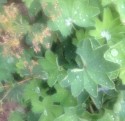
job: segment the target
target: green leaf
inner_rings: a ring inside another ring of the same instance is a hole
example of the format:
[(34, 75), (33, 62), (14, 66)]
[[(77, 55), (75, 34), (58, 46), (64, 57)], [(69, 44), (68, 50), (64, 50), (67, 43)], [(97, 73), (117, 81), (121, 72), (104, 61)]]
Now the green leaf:
[(12, 112), (9, 117), (8, 121), (24, 121), (22, 114), (19, 112), (15, 112), (17, 111), (13, 112)]
[(101, 0), (102, 6), (104, 6), (108, 5), (112, 3), (112, 0)]
[(123, 0), (118, 0), (120, 1), (114, 0), (114, 2), (113, 2), (116, 6), (116, 8), (120, 16), (120, 18), (123, 23), (124, 25), (125, 23), (125, 14), (124, 16), (125, 8), (125, 1)]
[[(100, 13), (99, 8), (94, 6), (91, 4), (86, 0), (76, 0), (78, 1), (72, 0), (66, 0), (68, 1), (59, 0), (57, 1), (53, 1), (53, 2), (48, 1), (47, 0), (47, 4), (44, 10), (45, 14), (50, 17), (54, 16), (54, 20), (50, 21), (49, 20), (49, 25), (52, 29), (56, 30), (60, 30), (63, 36), (67, 36), (71, 34), (73, 25), (73, 23), (81, 27), (87, 27), (92, 26), (94, 25), (93, 18)], [(43, 3), (43, 4), (46, 3), (44, 0)]]
[(102, 108), (103, 100), (103, 93), (101, 92), (99, 92), (97, 97), (92, 97), (91, 95), (91, 98), (93, 102), (98, 109), (101, 109)]
[(17, 72), (18, 73), (19, 73), (21, 77), (28, 75), (30, 75), (29, 70), (25, 67), (24, 62), (23, 58), (22, 60), (21, 58), (16, 64), (17, 70), (16, 68)]
[(112, 111), (108, 110), (105, 110), (105, 112), (103, 116), (101, 116), (103, 117), (97, 120), (98, 121), (107, 121), (105, 120), (112, 121), (118, 121), (120, 120), (116, 120), (116, 118)]
[(29, 11), (29, 13), (31, 17), (37, 15), (40, 10), (42, 9), (40, 4), (40, 0), (23, 0)]
[(125, 41), (123, 38), (123, 40), (112, 46), (106, 51), (105, 55), (104, 55), (107, 60), (120, 64), (122, 66), (124, 66), (125, 64), (125, 54), (124, 47)]
[[(40, 116), (40, 120), (47, 120), (47, 121), (54, 118), (54, 119), (60, 115), (61, 115), (63, 111), (63, 107), (61, 106), (72, 106), (76, 105), (76, 101), (72, 95), (67, 90), (62, 88), (58, 85), (55, 86), (56, 92), (58, 92), (52, 95), (47, 95), (46, 89), (42, 88), (39, 87), (39, 81), (37, 80), (32, 80), (30, 83), (25, 86), (24, 92), (24, 96), (23, 96), (25, 100), (25, 101), (29, 101), (31, 102), (32, 110), (35, 113), (42, 113), (41, 118)], [(42, 98), (42, 100), (39, 99)]]
[(34, 0), (31, 4), (29, 10), (30, 17), (31, 16), (36, 16), (38, 13), (39, 12), (42, 10), (41, 3), (40, 5), (40, 0)]
[(67, 89), (63, 88), (58, 85), (55, 85), (55, 87), (57, 91), (58, 92), (53, 95), (52, 95), (51, 99), (52, 97), (53, 102), (57, 102), (64, 106), (64, 107), (68, 106), (72, 106), (76, 105), (76, 100)]
[(54, 121), (55, 117), (51, 112), (47, 111), (48, 112), (45, 111), (43, 115), (42, 114), (39, 120), (40, 121)]
[(74, 121), (80, 121), (80, 119), (77, 115), (75, 107), (69, 107), (71, 108), (67, 108), (66, 107), (65, 112), (64, 114), (60, 116), (56, 119), (53, 121), (71, 121), (69, 120)]
[(56, 82), (61, 80), (64, 76), (62, 76), (66, 74), (65, 73), (62, 67), (60, 65), (59, 67), (57, 56), (49, 50), (47, 52), (46, 50), (45, 57), (46, 58), (42, 58), (40, 61), (40, 63), (44, 71), (45, 70), (48, 74), (48, 79), (47, 84), (48, 82), (49, 86), (53, 86)]
[(85, 35), (83, 34), (85, 33), (84, 30), (81, 29), (81, 30), (76, 31), (76, 36), (79, 41), (81, 41), (83, 39)]
[(125, 113), (124, 109), (125, 107), (125, 91), (121, 91), (119, 95), (116, 103), (115, 102), (114, 109), (113, 110), (115, 115), (118, 117), (116, 121), (124, 121), (125, 119), (124, 117)]
[(71, 115), (67, 114), (63, 114), (65, 115), (62, 115), (54, 121), (70, 121), (68, 120), (75, 121), (80, 121), (80, 118), (79, 120), (77, 116), (72, 114), (73, 115), (69, 114)]
[(29, 113), (28, 111), (27, 120), (28, 121), (38, 121), (38, 120), (40, 116), (40, 114), (38, 113), (34, 113), (30, 111)]
[(98, 85), (103, 85), (101, 86), (107, 87), (110, 89), (115, 89), (113, 81), (111, 81), (107, 75), (108, 73), (113, 71), (117, 69), (118, 69), (119, 66), (116, 64), (109, 61), (105, 60), (103, 56), (105, 52), (108, 48), (106, 45), (95, 49), (92, 48), (90, 40), (83, 40), (85, 41), (81, 42), (79, 46), (78, 45), (77, 53), (81, 58), (83, 64), (83, 68), (81, 69), (76, 69), (70, 70), (67, 72), (67, 76), (62, 80), (61, 85), (65, 87), (72, 85), (71, 86), (71, 90), (73, 95), (77, 97), (84, 89), (92, 96), (96, 97), (98, 88), (97, 90)]
[(9, 100), (19, 102), (17, 103), (21, 103), (23, 99), (23, 95), (24, 91), (23, 93), (24, 89), (24, 85), (18, 85), (13, 83), (13, 86), (11, 90), (7, 96), (6, 98)]
[(31, 27), (29, 24), (23, 17), (19, 16), (18, 16), (16, 20), (17, 21), (12, 22), (13, 28), (15, 32), (15, 33), (20, 34), (25, 34), (30, 31)]
[(26, 1), (28, 0), (23, 0), (24, 3), (25, 1), (26, 6), (29, 8), (34, 0), (30, 0)]
[(117, 16), (113, 16), (112, 12), (111, 12), (110, 8), (105, 8), (103, 12), (103, 17), (102, 21), (98, 18), (96, 18), (95, 22), (96, 20), (95, 28), (94, 30), (90, 30), (90, 32), (89, 32), (91, 36), (92, 36), (99, 41), (100, 44), (109, 43), (107, 44), (112, 45), (120, 41), (120, 39), (122, 39), (124, 35), (124, 28), (121, 24), (121, 23), (118, 18)]
[(76, 0), (78, 1), (74, 1), (72, 11), (72, 16), (73, 22), (77, 25), (81, 27), (84, 27), (93, 26), (94, 24), (92, 20), (94, 20), (92, 18), (99, 14), (99, 8), (91, 5), (89, 2), (90, 1), (84, 0)]
[(37, 113), (34, 113), (30, 111), (30, 112), (27, 113), (27, 121), (38, 121), (39, 118), (41, 114)]
[(23, 92), (23, 97), (25, 101), (29, 101), (30, 99), (30, 101), (35, 100), (39, 100), (39, 98), (41, 95), (41, 90), (39, 86), (39, 81), (37, 80), (30, 80), (30, 84), (29, 82), (25, 87), (25, 88)]
[(51, 118), (54, 119), (60, 115), (61, 115), (63, 111), (63, 107), (60, 105), (55, 105), (53, 101), (50, 96), (46, 96), (43, 100), (44, 101), (39, 101), (38, 99), (34, 100), (36, 99), (32, 100), (31, 104), (32, 106), (32, 111), (36, 113), (42, 113), (40, 120), (41, 121), (43, 119), (46, 121), (47, 119), (47, 121), (51, 119)]
[(105, 56), (106, 59), (113, 62), (117, 63), (121, 65), (120, 74), (119, 76), (123, 83), (124, 85), (125, 83), (125, 77), (124, 79), (125, 71), (125, 53), (124, 48), (125, 40), (123, 40), (118, 43), (110, 47), (110, 49), (108, 49), (104, 56)]
[(123, 84), (125, 84), (125, 68), (122, 68), (120, 71), (119, 77), (122, 81)]

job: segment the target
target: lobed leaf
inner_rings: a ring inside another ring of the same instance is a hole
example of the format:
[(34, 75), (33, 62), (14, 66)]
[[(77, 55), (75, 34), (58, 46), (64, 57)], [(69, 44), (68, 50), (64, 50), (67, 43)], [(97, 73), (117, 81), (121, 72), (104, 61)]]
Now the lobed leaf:
[(106, 50), (108, 49), (107, 46), (103, 46), (93, 50), (90, 40), (85, 40), (81, 42), (79, 46), (78, 45), (77, 53), (81, 58), (83, 64), (83, 68), (81, 69), (77, 69), (69, 70), (66, 77), (62, 80), (61, 85), (63, 85), (65, 87), (69, 86), (70, 84), (72, 93), (76, 98), (83, 90), (85, 90), (92, 96), (96, 97), (98, 93), (98, 85), (100, 85), (106, 87), (110, 89), (114, 89), (115, 87), (114, 83), (109, 78), (107, 74), (110, 72), (114, 71), (114, 70), (118, 69), (119, 66), (116, 64), (106, 60), (105, 59), (103, 56)]

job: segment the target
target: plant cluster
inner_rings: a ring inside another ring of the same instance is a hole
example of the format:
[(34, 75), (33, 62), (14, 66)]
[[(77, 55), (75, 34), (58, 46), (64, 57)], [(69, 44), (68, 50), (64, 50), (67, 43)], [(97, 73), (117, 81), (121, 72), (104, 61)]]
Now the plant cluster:
[(125, 51), (124, 47), (125, 41), (125, 0), (7, 0), (0, 0), (0, 121), (71, 121), (125, 121), (124, 115), (125, 115), (125, 58)]

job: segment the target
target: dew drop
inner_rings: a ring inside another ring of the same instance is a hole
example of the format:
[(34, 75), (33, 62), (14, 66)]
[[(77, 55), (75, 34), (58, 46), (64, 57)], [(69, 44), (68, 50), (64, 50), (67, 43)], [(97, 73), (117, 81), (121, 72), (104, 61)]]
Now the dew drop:
[(111, 51), (111, 55), (115, 57), (118, 55), (118, 51), (116, 49), (112, 49)]
[(69, 26), (72, 24), (72, 20), (73, 19), (69, 18), (65, 20), (66, 25)]
[(101, 36), (105, 38), (107, 41), (111, 39), (111, 34), (107, 31), (105, 30), (101, 32)]

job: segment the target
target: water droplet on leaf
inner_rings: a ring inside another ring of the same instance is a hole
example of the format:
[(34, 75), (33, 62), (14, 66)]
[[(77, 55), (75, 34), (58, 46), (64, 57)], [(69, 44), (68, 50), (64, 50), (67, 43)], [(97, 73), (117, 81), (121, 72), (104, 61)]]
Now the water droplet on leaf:
[(111, 34), (107, 31), (105, 30), (101, 32), (101, 36), (105, 38), (107, 41), (111, 39)]
[(69, 18), (65, 20), (66, 25), (69, 26), (72, 24), (72, 20), (73, 19)]
[(111, 51), (111, 55), (115, 57), (118, 55), (118, 51), (116, 49), (112, 49)]

